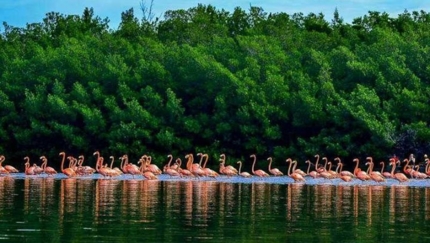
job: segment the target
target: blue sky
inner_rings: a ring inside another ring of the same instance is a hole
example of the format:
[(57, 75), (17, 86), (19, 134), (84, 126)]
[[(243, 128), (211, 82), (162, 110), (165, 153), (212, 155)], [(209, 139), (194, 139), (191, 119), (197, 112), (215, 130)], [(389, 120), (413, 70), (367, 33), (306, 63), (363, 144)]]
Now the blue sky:
[[(284, 12), (290, 14), (301, 12), (306, 15), (310, 13), (323, 13), (329, 21), (331, 18), (336, 7), (341, 16), (346, 22), (350, 23), (354, 18), (363, 16), (369, 11), (387, 12), (392, 17), (396, 17), (406, 9), (410, 12), (417, 10), (423, 10), (430, 13), (430, 1), (426, 0), (319, 0), (249, 0), (245, 1), (241, 0), (234, 1), (228, 0), (197, 1), (191, 0), (178, 0), (174, 1), (160, 0), (154, 0), (153, 11), (156, 17), (161, 16), (166, 10), (187, 9), (197, 6), (198, 3), (214, 5), (218, 10), (222, 9), (231, 12), (238, 6), (247, 11), (250, 5), (261, 7), (267, 12)], [(93, 7), (96, 15), (102, 18), (108, 17), (110, 20), (110, 28), (116, 29), (120, 23), (121, 13), (130, 8), (134, 8), (136, 17), (141, 18), (140, 4), (142, 0), (0, 0), (0, 21), (16, 27), (25, 27), (26, 23), (42, 22), (45, 14), (52, 11), (64, 14), (74, 14), (81, 15), (85, 7)], [(143, 0), (144, 3), (149, 4), (151, 0)], [(1, 25), (0, 30), (3, 29)]]

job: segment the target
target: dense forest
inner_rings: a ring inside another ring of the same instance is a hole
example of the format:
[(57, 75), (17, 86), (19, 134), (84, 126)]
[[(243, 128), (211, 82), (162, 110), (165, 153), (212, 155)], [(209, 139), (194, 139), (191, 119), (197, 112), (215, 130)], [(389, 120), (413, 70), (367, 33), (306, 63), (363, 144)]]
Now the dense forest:
[(89, 157), (97, 150), (107, 156), (128, 154), (135, 162), (143, 154), (153, 155), (155, 165), (165, 164), (168, 153), (180, 158), (189, 153), (205, 152), (212, 156), (208, 165), (217, 169), (219, 154), (227, 154), (227, 163), (234, 164), (237, 158), (249, 165), (249, 154), (256, 154), (260, 162), (272, 155), (275, 165), (284, 165), (287, 157), (301, 161), (314, 159), (315, 153), (330, 158), (338, 156), (351, 166), (353, 157), (373, 156), (375, 161), (386, 160), (393, 154), (403, 157), (414, 152), (419, 162), (430, 147), (430, 131), (428, 122), (430, 115), (430, 14), (424, 11), (404, 12), (396, 17), (373, 11), (346, 24), (336, 9), (330, 22), (321, 14), (306, 14), (267, 13), (262, 8), (252, 6), (247, 10), (236, 7), (232, 13), (209, 5), (198, 5), (187, 10), (166, 11), (163, 18), (151, 18), (148, 14), (139, 20), (132, 9), (122, 12), (118, 29), (109, 28), (109, 19), (97, 17), (92, 8), (86, 8), (81, 16), (51, 12), (39, 23), (32, 23), (21, 29), (4, 23), (0, 37), (0, 153), (6, 156), (6, 163), (23, 168), (23, 157), (29, 155), (35, 163), (42, 154), (49, 157), (51, 166), (58, 167), (60, 150), (75, 155), (83, 154)]

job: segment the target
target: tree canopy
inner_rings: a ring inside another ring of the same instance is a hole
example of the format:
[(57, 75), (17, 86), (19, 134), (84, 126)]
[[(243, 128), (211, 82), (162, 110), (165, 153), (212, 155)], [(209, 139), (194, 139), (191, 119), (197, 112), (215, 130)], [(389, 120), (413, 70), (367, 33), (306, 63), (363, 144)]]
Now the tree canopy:
[[(39, 23), (28, 24), (22, 29), (4, 23), (0, 37), (0, 152), (17, 164), (23, 164), (23, 157), (29, 155), (37, 158), (43, 154), (55, 158), (61, 152), (91, 154), (96, 150), (109, 154), (121, 155), (126, 153), (135, 158), (143, 154), (152, 154), (156, 163), (164, 163), (167, 154), (181, 156), (187, 153), (205, 152), (215, 157), (222, 153), (238, 159), (249, 159), (249, 155), (254, 153), (264, 158), (272, 156), (282, 162), (289, 157), (304, 160), (318, 154), (328, 156), (342, 156), (347, 163), (355, 157), (371, 156), (385, 161), (392, 153), (403, 157), (413, 152), (418, 158), (430, 149), (429, 111), (430, 83), (430, 14), (424, 11), (405, 12), (393, 18), (386, 13), (369, 11), (367, 15), (355, 18), (351, 24), (345, 23), (336, 9), (330, 22), (321, 14), (304, 14), (268, 13), (258, 6), (245, 10), (238, 7), (232, 12), (217, 9), (213, 6), (200, 4), (187, 10), (167, 11), (162, 19), (136, 18), (132, 8), (121, 13), (122, 22), (117, 30), (109, 29), (109, 20), (98, 17), (91, 8), (86, 8), (80, 16), (51, 12)], [(211, 165), (219, 165), (214, 158)]]

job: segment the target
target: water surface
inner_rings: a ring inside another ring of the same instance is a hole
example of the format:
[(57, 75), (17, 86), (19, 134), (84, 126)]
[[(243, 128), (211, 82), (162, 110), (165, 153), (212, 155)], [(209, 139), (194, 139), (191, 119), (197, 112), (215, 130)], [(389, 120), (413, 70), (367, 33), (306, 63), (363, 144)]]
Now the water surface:
[(412, 181), (404, 185), (390, 179), (384, 184), (355, 182), (348, 184), (340, 180), (308, 179), (306, 183), (296, 184), (289, 177), (245, 180), (241, 179), (224, 177), (217, 180), (198, 180), (172, 179), (162, 174), (159, 181), (150, 181), (139, 178), (134, 179), (125, 176), (115, 179), (107, 179), (96, 176), (88, 178), (69, 178), (59, 175), (54, 178), (44, 177), (27, 177), (22, 175), (0, 177), (0, 240), (7, 242), (188, 242), (404, 242), (420, 242), (429, 241), (430, 195), (429, 180)]

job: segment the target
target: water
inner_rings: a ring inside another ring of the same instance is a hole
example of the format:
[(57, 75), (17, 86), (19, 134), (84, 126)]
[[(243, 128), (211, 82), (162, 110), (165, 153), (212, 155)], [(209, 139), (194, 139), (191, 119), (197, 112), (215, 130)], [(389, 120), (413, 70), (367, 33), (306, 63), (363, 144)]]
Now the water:
[(356, 181), (347, 184), (340, 180), (308, 179), (306, 183), (300, 184), (295, 183), (288, 177), (257, 179), (226, 178), (198, 180), (171, 179), (163, 174), (157, 182), (123, 176), (116, 179), (104, 179), (97, 175), (89, 178), (66, 178), (60, 174), (54, 178), (42, 177), (27, 177), (21, 174), (11, 176), (0, 177), (0, 241), (9, 242), (404, 242), (423, 242), (430, 241), (428, 234), (430, 227), (430, 180), (412, 180), (408, 183), (402, 184), (390, 179), (384, 184)]

